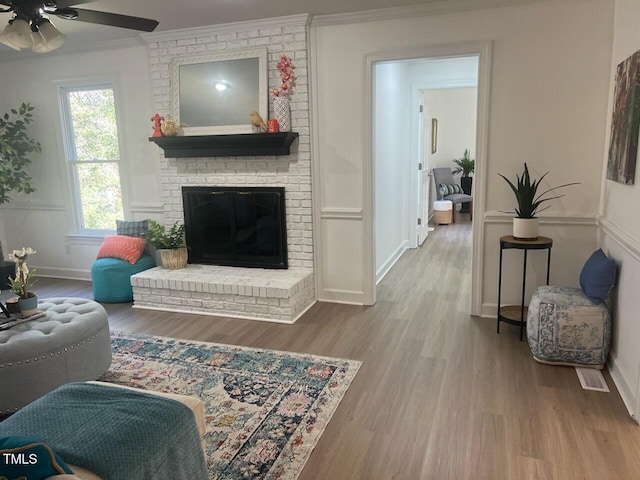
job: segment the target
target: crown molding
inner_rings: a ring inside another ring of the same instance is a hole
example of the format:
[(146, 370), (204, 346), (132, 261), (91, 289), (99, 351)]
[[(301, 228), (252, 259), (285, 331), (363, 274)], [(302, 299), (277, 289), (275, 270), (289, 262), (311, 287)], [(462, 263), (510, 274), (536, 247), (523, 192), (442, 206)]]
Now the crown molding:
[(203, 27), (196, 27), (141, 34), (140, 37), (150, 44), (152, 42), (174, 40), (222, 33), (247, 31), (262, 28), (284, 27), (291, 26), (309, 26), (311, 19), (311, 14), (294, 15), (228, 23)]
[(439, 1), (408, 6), (394, 7), (341, 14), (318, 15), (312, 17), (311, 27), (362, 23), (427, 16), (431, 16), (455, 13), (504, 7), (510, 7), (543, 2), (547, 0), (491, 0), (483, 2), (476, 0), (468, 0), (460, 2), (452, 2), (448, 0), (439, 0)]

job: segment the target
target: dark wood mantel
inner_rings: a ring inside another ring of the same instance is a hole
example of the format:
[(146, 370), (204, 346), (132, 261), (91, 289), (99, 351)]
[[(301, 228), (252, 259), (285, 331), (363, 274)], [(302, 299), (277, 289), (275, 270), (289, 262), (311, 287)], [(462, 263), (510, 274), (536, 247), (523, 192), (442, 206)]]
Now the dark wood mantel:
[(182, 136), (164, 137), (152, 137), (148, 140), (155, 143), (164, 150), (165, 157), (170, 158), (237, 156), (263, 156), (290, 155), (290, 147), (299, 134), (295, 132), (283, 132), (281, 133), (258, 133), (215, 135)]

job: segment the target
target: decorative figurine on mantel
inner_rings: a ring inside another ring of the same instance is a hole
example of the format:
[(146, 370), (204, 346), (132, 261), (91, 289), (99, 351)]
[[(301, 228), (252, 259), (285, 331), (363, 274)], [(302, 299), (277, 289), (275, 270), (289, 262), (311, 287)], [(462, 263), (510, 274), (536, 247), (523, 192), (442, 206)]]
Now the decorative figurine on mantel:
[(161, 123), (164, 119), (164, 117), (160, 116), (157, 112), (150, 120), (154, 122), (153, 129), (153, 133), (152, 138), (161, 137), (163, 136), (161, 129)]
[(267, 126), (264, 121), (260, 114), (256, 111), (254, 110), (249, 113), (251, 125), (255, 128), (258, 133), (262, 133), (267, 131)]
[(161, 125), (161, 131), (164, 136), (176, 136), (178, 135), (179, 125), (174, 121), (170, 119), (163, 121)]

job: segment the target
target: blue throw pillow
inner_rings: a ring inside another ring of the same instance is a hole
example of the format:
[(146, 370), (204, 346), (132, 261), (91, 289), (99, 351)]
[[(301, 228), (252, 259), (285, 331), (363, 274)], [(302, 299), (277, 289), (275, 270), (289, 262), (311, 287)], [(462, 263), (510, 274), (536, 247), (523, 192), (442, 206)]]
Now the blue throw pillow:
[(601, 304), (607, 297), (613, 288), (615, 283), (617, 268), (615, 261), (608, 258), (601, 248), (591, 255), (583, 267), (580, 276), (580, 285), (585, 295), (595, 304)]
[(0, 437), (0, 474), (10, 479), (25, 478), (29, 480), (42, 480), (56, 475), (73, 473), (57, 455), (45, 444), (34, 438), (19, 436)]

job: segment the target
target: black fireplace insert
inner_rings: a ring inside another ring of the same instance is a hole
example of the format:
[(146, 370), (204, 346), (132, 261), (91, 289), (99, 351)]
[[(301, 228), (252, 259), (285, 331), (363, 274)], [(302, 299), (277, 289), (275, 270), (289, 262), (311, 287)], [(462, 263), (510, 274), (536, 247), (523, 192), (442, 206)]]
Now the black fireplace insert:
[(282, 269), (288, 268), (284, 187), (209, 187), (199, 186), (197, 187), (182, 187), (186, 240), (189, 251), (189, 263)]

